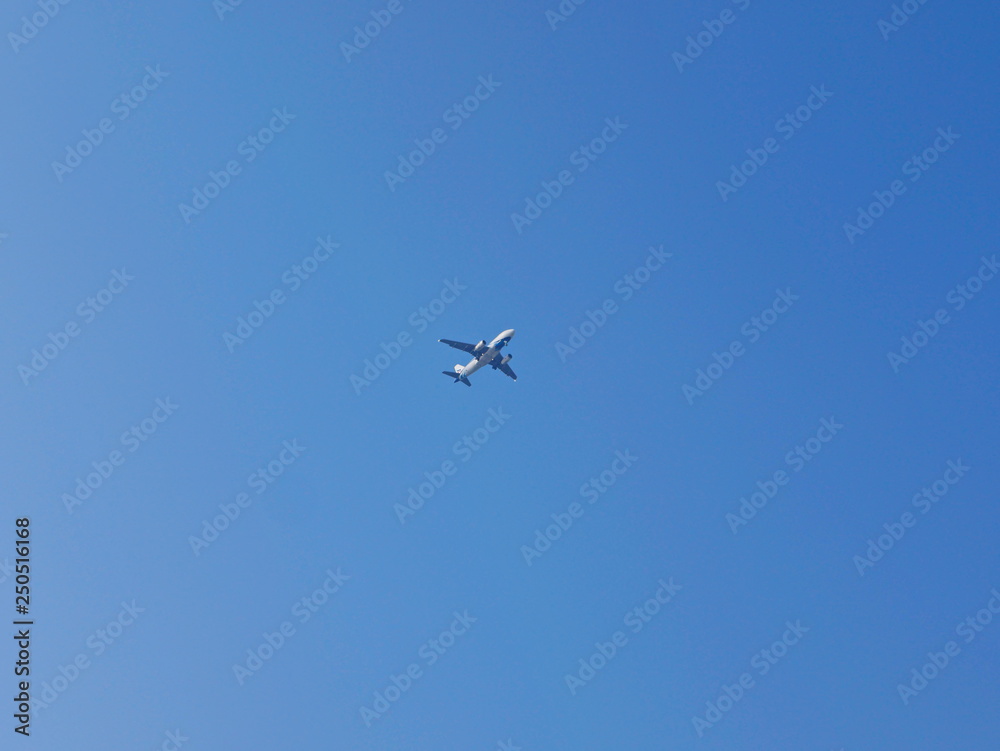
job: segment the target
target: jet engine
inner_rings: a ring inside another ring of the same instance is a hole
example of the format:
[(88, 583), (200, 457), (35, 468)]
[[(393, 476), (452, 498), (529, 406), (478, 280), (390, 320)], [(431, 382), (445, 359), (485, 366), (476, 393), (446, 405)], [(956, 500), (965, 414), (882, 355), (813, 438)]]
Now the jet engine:
[(512, 359), (512, 355), (508, 355), (504, 356), (501, 361), (501, 365), (505, 365), (506, 364)]
[(474, 352), (475, 351), (477, 353), (482, 352), (485, 348), (486, 345), (485, 340), (481, 340), (476, 344)]

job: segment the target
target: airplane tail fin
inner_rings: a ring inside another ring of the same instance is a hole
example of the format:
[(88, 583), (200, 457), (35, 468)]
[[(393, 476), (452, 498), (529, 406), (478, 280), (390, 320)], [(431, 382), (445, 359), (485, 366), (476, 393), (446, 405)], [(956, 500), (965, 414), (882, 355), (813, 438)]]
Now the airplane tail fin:
[(442, 371), (442, 374), (452, 377), (454, 383), (462, 382), (467, 386), (471, 387), (471, 383), (468, 378), (460, 375), (456, 372), (448, 371)]

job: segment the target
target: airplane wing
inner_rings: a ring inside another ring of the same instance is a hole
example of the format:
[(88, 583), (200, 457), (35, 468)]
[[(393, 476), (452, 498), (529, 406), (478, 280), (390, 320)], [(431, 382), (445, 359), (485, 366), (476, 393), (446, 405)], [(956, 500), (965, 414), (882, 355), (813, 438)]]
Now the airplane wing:
[(502, 356), (498, 354), (490, 363), (495, 369), (499, 369), (506, 375), (516, 381), (517, 377), (513, 370), (507, 364), (502, 362)]
[(464, 351), (471, 354), (474, 354), (476, 345), (443, 339), (440, 339), (439, 342), (445, 343), (451, 347)]

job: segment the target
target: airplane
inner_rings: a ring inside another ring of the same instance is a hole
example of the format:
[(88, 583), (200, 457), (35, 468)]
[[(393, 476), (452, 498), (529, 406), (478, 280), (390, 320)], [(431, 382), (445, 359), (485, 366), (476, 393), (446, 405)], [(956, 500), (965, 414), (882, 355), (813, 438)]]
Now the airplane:
[(471, 387), (468, 377), (483, 367), (489, 365), (495, 370), (499, 370), (516, 381), (518, 377), (507, 364), (513, 355), (501, 355), (501, 349), (509, 343), (515, 333), (515, 329), (509, 329), (502, 332), (492, 341), (488, 344), (482, 339), (476, 345), (444, 339), (437, 340), (451, 347), (473, 354), (473, 358), (467, 365), (456, 364), (453, 371), (442, 371), (442, 373), (453, 378), (455, 383), (461, 382)]

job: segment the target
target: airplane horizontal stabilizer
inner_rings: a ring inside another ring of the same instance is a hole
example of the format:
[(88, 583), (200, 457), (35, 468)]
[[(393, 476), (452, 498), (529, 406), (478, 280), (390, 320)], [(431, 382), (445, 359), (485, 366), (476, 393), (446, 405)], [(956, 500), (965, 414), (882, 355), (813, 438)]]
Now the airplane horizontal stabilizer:
[(461, 382), (470, 387), (472, 385), (468, 378), (460, 375), (456, 372), (446, 371), (441, 371), (443, 374), (451, 377), (455, 383)]

